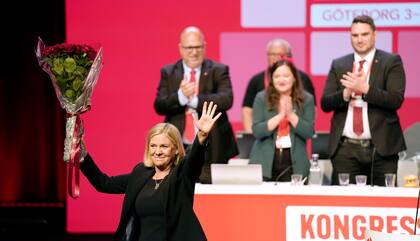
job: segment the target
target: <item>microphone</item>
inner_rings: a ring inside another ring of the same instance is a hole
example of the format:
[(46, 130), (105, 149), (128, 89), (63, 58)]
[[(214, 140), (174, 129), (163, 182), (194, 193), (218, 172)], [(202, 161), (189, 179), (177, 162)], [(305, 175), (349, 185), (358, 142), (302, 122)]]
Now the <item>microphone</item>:
[(292, 165), (290, 165), (280, 173), (278, 174), (275, 180), (275, 184), (276, 186), (278, 181), (291, 167), (292, 169)]
[(417, 199), (416, 213), (415, 217), (414, 230), (414, 235), (416, 235), (417, 222), (418, 214), (419, 207), (420, 195), (420, 189), (419, 187), (419, 191)]
[(371, 176), (370, 174), (371, 178), (371, 185), (373, 188), (374, 184), (373, 172), (374, 168), (374, 157), (376, 152), (376, 148), (374, 146), (373, 148), (371, 160)]

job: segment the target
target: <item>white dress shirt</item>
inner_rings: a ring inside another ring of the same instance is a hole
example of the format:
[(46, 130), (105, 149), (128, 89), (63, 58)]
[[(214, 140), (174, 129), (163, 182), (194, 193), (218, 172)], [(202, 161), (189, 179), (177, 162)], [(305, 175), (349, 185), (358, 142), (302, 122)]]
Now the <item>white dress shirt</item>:
[[(368, 105), (366, 101), (362, 100), (362, 109), (363, 129), (363, 133), (359, 136), (353, 132), (353, 108), (351, 104), (351, 99), (349, 103), (347, 115), (343, 132), (343, 136), (350, 138), (357, 139), (371, 139), (371, 134), (369, 126), (368, 115)], [(364, 59), (366, 61), (363, 66), (363, 70), (366, 75), (366, 81), (369, 85), (369, 80), (371, 71), (371, 67), (373, 62), (376, 49), (374, 49), (362, 59), (358, 54), (354, 53), (354, 59), (355, 61), (353, 65), (353, 73), (359, 68), (359, 64), (360, 60)], [(352, 92), (352, 97), (354, 94)]]

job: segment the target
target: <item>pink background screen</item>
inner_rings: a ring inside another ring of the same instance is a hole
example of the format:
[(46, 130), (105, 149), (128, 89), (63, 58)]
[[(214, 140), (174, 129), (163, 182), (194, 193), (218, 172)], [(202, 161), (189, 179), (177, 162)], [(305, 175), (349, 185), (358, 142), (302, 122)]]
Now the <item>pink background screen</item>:
[[(341, 1), (267, 1), (267, 5), (256, 8), (252, 4), (259, 1), (243, 0), (225, 1), (221, 0), (203, 1), (181, 0), (177, 1), (97, 0), (86, 1), (72, 0), (66, 2), (66, 21), (67, 41), (73, 43), (99, 43), (104, 49), (104, 65), (92, 101), (92, 110), (84, 115), (87, 148), (102, 170), (111, 175), (115, 175), (130, 172), (132, 167), (142, 159), (147, 129), (164, 118), (154, 112), (153, 103), (160, 76), (160, 69), (164, 64), (173, 63), (179, 58), (177, 45), (180, 31), (188, 25), (196, 25), (204, 31), (206, 37), (208, 57), (229, 65), (234, 89), (234, 106), (229, 112), (229, 116), (236, 131), (242, 129), (240, 111), (245, 89), (249, 79), (266, 66), (265, 45), (267, 40), (276, 37), (283, 37), (292, 44), (294, 57), (298, 67), (310, 75), (314, 84), (318, 103), (325, 83), (325, 78), (332, 58), (351, 52), (350, 39), (347, 27), (335, 28), (312, 28), (310, 24), (310, 8), (312, 4), (323, 3), (337, 3)], [(80, 198), (76, 200), (67, 199), (67, 230), (72, 233), (113, 232), (116, 228), (121, 210), (122, 195), (110, 195), (97, 193), (82, 176)], [(412, 27), (383, 27), (378, 29), (381, 33), (377, 45), (386, 50), (401, 53), (407, 74), (406, 101), (399, 112), (403, 129), (419, 120), (420, 90), (417, 78), (420, 74), (417, 57), (420, 52), (420, 43), (420, 26)], [(330, 115), (322, 112), (318, 104), (316, 116), (316, 130), (329, 130)], [(288, 25), (287, 17), (274, 21), (270, 18), (260, 19), (264, 16), (274, 16), (285, 12), (292, 13), (294, 20)], [(267, 15), (261, 14), (267, 11)]]

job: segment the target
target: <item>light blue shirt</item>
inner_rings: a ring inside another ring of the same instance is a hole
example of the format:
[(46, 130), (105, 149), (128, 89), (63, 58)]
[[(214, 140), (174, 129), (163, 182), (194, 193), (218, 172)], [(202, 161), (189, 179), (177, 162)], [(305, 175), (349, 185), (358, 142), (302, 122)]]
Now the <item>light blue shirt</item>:
[[(196, 109), (198, 105), (198, 98), (195, 94), (191, 100), (183, 94), (182, 90), (180, 89), (178, 89), (177, 95), (178, 93), (178, 98), (180, 105), (184, 106), (186, 105), (191, 108), (194, 109)], [(186, 79), (190, 80), (192, 68), (188, 67), (183, 61), (183, 65), (184, 75)], [(201, 66), (199, 67), (194, 69), (195, 71), (195, 76), (197, 88), (198, 88), (199, 84), (199, 81), (201, 73)]]

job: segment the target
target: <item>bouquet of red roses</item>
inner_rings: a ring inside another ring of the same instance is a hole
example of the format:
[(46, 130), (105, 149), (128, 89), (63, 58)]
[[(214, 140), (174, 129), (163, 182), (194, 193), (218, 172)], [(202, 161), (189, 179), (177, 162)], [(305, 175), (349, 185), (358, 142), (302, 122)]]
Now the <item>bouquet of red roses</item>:
[[(84, 158), (84, 150), (81, 140), (83, 136), (83, 124), (80, 115), (90, 109), (91, 96), (102, 67), (102, 47), (97, 51), (89, 45), (71, 44), (64, 43), (46, 47), (40, 38), (36, 50), (36, 54), (39, 64), (49, 75), (52, 81), (56, 93), (62, 107), (67, 112), (65, 145), (64, 150), (64, 161), (69, 165), (68, 176), (69, 194), (74, 198), (79, 197), (79, 170), (80, 158)], [(73, 174), (75, 178), (75, 182), (73, 187)]]

